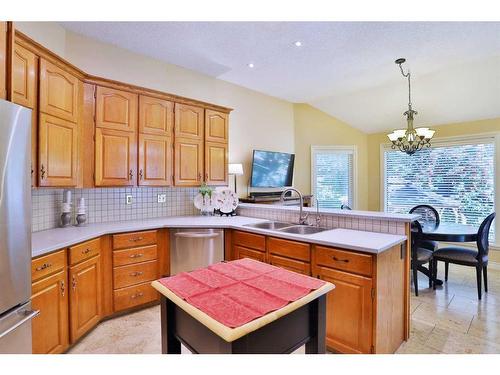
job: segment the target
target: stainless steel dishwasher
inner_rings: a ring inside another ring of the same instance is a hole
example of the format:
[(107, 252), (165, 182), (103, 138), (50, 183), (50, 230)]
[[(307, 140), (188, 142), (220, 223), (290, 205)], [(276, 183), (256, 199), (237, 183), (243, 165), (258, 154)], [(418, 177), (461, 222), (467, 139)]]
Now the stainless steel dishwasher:
[(170, 275), (174, 275), (181, 272), (186, 272), (213, 264), (224, 260), (224, 233), (223, 229), (215, 229), (184, 228), (180, 229), (170, 229)]

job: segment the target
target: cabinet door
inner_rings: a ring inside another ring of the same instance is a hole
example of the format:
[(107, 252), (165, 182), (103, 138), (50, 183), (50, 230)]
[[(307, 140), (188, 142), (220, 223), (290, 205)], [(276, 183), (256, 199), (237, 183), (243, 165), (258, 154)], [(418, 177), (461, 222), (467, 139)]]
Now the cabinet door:
[(79, 86), (78, 79), (66, 71), (42, 58), (40, 60), (40, 111), (53, 116), (76, 123), (78, 119), (78, 108)]
[(174, 146), (175, 174), (175, 180), (174, 182), (176, 186), (200, 186), (203, 176), (203, 141), (199, 140), (180, 138), (176, 138)]
[(203, 108), (183, 104), (175, 103), (175, 136), (178, 137), (194, 139), (199, 140), (203, 140), (204, 120), (204, 112)]
[(8, 36), (8, 30), (7, 21), (0, 21), (0, 99), (7, 99), (7, 59), (8, 53), (7, 49), (8, 43), (7, 44)]
[(306, 275), (310, 275), (311, 269), (310, 263), (299, 260), (289, 258), (270, 254), (269, 257), (269, 263), (278, 267), (280, 267), (294, 272), (301, 273)]
[(69, 275), (69, 281), (71, 286), (70, 293), (70, 332), (71, 342), (73, 343), (84, 334), (98, 323), (101, 317), (101, 303), (102, 299), (101, 292), (101, 279), (100, 256), (97, 256), (70, 268)]
[(235, 246), (233, 252), (233, 254), (235, 254), (236, 259), (250, 258), (261, 262), (266, 262), (266, 253), (264, 252), (259, 251), (240, 246)]
[(172, 175), (173, 157), (171, 137), (145, 134), (139, 134), (139, 153), (138, 158), (139, 160), (138, 185), (145, 186), (167, 186), (171, 185), (173, 179)]
[(135, 94), (129, 92), (98, 86), (96, 92), (96, 127), (132, 132), (137, 132), (137, 118), (138, 96)]
[(228, 143), (228, 114), (208, 109), (205, 112), (205, 140), (208, 141), (213, 142)]
[(12, 59), (11, 95), (12, 102), (16, 103), (29, 108), (35, 108), (36, 104), (37, 67), (37, 56), (32, 52), (15, 43), (14, 47)]
[(227, 144), (210, 142), (205, 142), (205, 180), (207, 184), (212, 185), (227, 185), (227, 165), (228, 155)]
[(67, 349), (69, 344), (68, 329), (69, 325), (68, 320), (68, 300), (67, 275), (65, 269), (51, 276), (42, 279), (32, 284), (32, 308), (41, 312), (32, 320), (32, 349), (34, 354), (62, 353)]
[(371, 291), (372, 287), (372, 280), (369, 278), (327, 268), (318, 267), (319, 272), (318, 274), (321, 279), (333, 283), (336, 288), (327, 295), (326, 340), (327, 346), (343, 353), (371, 353), (373, 344), (372, 337), (373, 328), (372, 324), (373, 320), (372, 314), (373, 303)]
[(76, 186), (77, 182), (77, 159), (78, 155), (77, 151), (78, 129), (75, 123), (44, 114), (40, 114), (39, 135), (39, 186)]
[(145, 134), (172, 136), (173, 122), (173, 103), (168, 101), (151, 97), (141, 95), (139, 98), (139, 132)]
[(134, 186), (136, 175), (136, 138), (134, 133), (112, 130), (100, 128), (96, 128), (95, 139), (95, 186)]

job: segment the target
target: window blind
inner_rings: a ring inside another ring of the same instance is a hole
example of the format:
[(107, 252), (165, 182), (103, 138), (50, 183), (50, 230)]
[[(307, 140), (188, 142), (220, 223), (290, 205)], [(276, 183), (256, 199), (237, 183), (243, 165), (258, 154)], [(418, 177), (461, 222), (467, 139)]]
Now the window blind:
[(353, 207), (353, 164), (354, 154), (353, 150), (341, 150), (333, 148), (322, 148), (320, 149), (313, 149), (312, 155), (313, 161), (313, 193), (316, 201), (320, 208), (339, 208), (343, 203)]
[[(399, 213), (406, 213), (414, 206), (418, 204), (428, 204), (434, 206), (440, 214), (441, 221), (479, 226), (486, 216), (493, 212), (495, 208), (495, 173), (494, 169), (495, 151), (495, 145), (493, 138), (459, 143), (442, 143), (422, 150), (410, 156), (399, 151), (389, 150), (385, 151), (385, 211)], [(494, 226), (491, 226), (490, 239), (494, 241)]]

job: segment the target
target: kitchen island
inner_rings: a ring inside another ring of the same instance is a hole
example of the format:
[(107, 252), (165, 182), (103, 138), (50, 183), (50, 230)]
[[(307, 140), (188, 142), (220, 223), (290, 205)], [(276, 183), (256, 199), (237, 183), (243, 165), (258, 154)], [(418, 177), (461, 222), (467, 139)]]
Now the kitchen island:
[[(91, 224), (84, 227), (62, 228), (33, 233), (32, 242), (34, 285), (34, 304), (39, 300), (45, 303), (51, 298), (39, 284), (49, 278), (59, 275), (58, 287), (74, 283), (75, 287), (64, 295), (59, 295), (61, 308), (53, 319), (60, 319), (54, 327), (58, 326), (57, 341), (61, 341), (34, 352), (63, 352), (103, 319), (158, 302), (158, 295), (150, 285), (150, 280), (169, 275), (169, 228), (223, 228), (225, 232), (225, 260), (251, 258), (328, 281), (335, 285), (336, 289), (327, 295), (327, 320), (326, 343), (329, 350), (346, 353), (393, 353), (409, 335), (409, 278), (408, 235), (383, 233), (349, 228), (334, 228), (310, 235), (288, 233), (247, 226), (266, 220), (262, 218), (240, 216), (224, 217), (183, 216), (134, 221)], [(68, 314), (78, 316), (79, 309), (92, 314), (80, 323), (73, 318), (68, 318)], [(47, 336), (49, 332), (41, 330), (45, 323), (34, 327), (34, 335)], [(129, 254), (134, 263), (122, 265), (123, 254)], [(407, 228), (413, 217), (404, 217), (403, 228)], [(139, 275), (134, 282), (124, 271), (130, 269), (130, 274)], [(85, 300), (75, 294), (85, 289)], [(323, 226), (334, 222), (325, 217)], [(67, 329), (65, 334), (64, 325), (76, 325)], [(89, 296), (86, 284), (93, 290)], [(49, 342), (46, 337), (42, 337), (43, 344)], [(126, 239), (131, 245), (122, 245)], [(91, 307), (77, 304), (90, 303)]]

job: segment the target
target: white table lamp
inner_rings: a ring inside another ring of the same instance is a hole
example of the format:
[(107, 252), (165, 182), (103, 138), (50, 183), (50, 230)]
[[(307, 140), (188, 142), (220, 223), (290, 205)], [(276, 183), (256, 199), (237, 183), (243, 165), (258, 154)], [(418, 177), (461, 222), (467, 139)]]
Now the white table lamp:
[(240, 163), (237, 163), (233, 164), (229, 164), (228, 167), (228, 174), (230, 175), (234, 175), (234, 192), (237, 193), (237, 185), (236, 176), (245, 174), (243, 172), (243, 165)]

